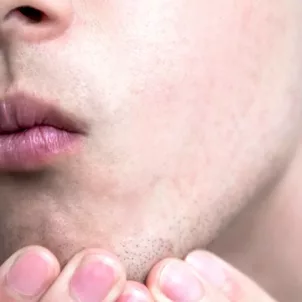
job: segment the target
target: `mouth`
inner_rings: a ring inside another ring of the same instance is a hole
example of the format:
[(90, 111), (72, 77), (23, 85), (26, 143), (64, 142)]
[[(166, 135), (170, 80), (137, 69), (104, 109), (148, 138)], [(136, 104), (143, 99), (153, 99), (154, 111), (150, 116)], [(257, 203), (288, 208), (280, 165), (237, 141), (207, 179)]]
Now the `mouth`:
[(57, 108), (49, 102), (39, 99), (20, 94), (11, 96), (0, 100), (0, 171), (17, 172), (37, 170), (53, 164), (57, 159), (74, 154), (79, 150), (86, 134), (87, 126), (76, 118), (65, 113)]

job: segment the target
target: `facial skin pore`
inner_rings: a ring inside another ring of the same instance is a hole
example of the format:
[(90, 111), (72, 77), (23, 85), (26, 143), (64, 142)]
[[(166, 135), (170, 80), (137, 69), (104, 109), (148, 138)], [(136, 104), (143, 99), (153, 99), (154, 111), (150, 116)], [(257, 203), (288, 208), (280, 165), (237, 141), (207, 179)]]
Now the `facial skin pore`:
[(281, 179), (299, 145), (302, 128), (301, 76), (302, 4), (297, 0), (240, 0), (122, 0), (103, 1), (99, 0), (61, 0), (55, 1), (33, 0), (31, 5), (52, 16), (49, 32), (41, 30), (44, 20), (31, 26), (31, 36), (24, 30), (25, 22), (14, 20), (13, 31), (5, 35), (4, 11), (28, 4), (24, 1), (4, 0), (0, 23), (0, 31), (4, 32), (0, 46), (0, 98), (9, 92), (22, 90), (48, 100), (53, 100), (55, 106), (84, 121), (88, 126), (82, 149), (72, 156), (46, 167), (42, 170), (29, 173), (12, 173), (0, 172), (0, 263), (16, 250), (30, 244), (43, 245), (55, 253), (63, 264), (76, 252), (86, 247), (102, 247), (115, 253), (124, 261), (130, 278), (142, 280), (152, 265), (158, 260), (171, 255), (182, 257), (194, 248), (205, 248), (248, 204), (257, 206)]

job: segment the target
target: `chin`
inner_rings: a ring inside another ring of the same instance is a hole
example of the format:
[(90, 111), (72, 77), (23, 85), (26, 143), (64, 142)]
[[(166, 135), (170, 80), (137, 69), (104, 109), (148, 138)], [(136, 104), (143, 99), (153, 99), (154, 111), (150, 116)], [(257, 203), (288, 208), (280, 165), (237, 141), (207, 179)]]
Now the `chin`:
[[(90, 229), (88, 224), (85, 226), (80, 223), (76, 224), (65, 219), (61, 220), (61, 223), (50, 220), (46, 223), (41, 223), (41, 221), (27, 218), (24, 221), (21, 217), (18, 223), (12, 220), (6, 225), (2, 222), (2, 227), (0, 227), (0, 241), (4, 243), (0, 250), (0, 261), (3, 262), (15, 252), (23, 247), (31, 245), (37, 245), (42, 246), (50, 250), (58, 259), (62, 267), (77, 253), (84, 249), (91, 248), (100, 248), (111, 252), (118, 256), (125, 267), (127, 273), (128, 279), (143, 282), (151, 268), (159, 261), (167, 257), (173, 257), (182, 258), (189, 252), (194, 249), (204, 247), (210, 238), (203, 237), (201, 232), (199, 237), (190, 230), (184, 224), (181, 234), (175, 230), (176, 222), (172, 223), (173, 231), (166, 225), (161, 225), (162, 231), (160, 232), (152, 228), (148, 229), (139, 228), (139, 231), (129, 228), (105, 230), (98, 225), (99, 228)], [(204, 238), (204, 245), (200, 240), (196, 241), (196, 238)], [(52, 219), (56, 215), (51, 215)]]
[(80, 238), (72, 240), (59, 240), (58, 237), (47, 235), (52, 239), (41, 238), (37, 238), (37, 233), (33, 232), (30, 236), (27, 231), (20, 233), (20, 236), (6, 238), (4, 246), (0, 251), (0, 262), (2, 263), (16, 251), (23, 247), (31, 245), (37, 245), (42, 246), (50, 250), (58, 259), (63, 268), (71, 258), (77, 253), (84, 249), (91, 248), (96, 248), (105, 249), (117, 255), (123, 264), (127, 272), (128, 279), (143, 282), (151, 268), (159, 261), (167, 257), (174, 257), (183, 258), (190, 249), (185, 250), (183, 249), (177, 249), (175, 245), (170, 241), (166, 239), (146, 237), (138, 239), (129, 237), (129, 238), (115, 242), (103, 242), (97, 238)]

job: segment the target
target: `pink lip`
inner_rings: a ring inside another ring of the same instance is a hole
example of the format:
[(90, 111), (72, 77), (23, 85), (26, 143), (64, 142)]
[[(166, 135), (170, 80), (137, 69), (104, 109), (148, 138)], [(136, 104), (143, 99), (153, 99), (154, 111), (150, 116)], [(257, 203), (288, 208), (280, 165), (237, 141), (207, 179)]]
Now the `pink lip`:
[(60, 111), (55, 107), (44, 101), (28, 97), (23, 94), (19, 94), (0, 100), (0, 170), (9, 171), (23, 171), (40, 169), (52, 163), (56, 159), (65, 155), (72, 154), (77, 150), (80, 145), (85, 134), (86, 128), (84, 123), (71, 116)]

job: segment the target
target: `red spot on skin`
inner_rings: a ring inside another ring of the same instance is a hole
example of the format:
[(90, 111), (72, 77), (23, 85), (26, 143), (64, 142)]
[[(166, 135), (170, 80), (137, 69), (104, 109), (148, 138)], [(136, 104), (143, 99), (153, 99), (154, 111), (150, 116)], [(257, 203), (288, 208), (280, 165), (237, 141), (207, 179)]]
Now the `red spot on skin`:
[(228, 299), (232, 302), (242, 301), (243, 296), (243, 292), (241, 287), (238, 282), (235, 281), (227, 272), (228, 271), (225, 271), (226, 279), (225, 283), (221, 288), (222, 292), (226, 295)]

